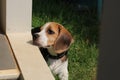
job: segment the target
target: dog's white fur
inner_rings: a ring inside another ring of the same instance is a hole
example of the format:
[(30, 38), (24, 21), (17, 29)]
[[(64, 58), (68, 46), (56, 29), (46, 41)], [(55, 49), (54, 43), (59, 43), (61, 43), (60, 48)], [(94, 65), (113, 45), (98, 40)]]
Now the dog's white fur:
[[(53, 59), (49, 58), (48, 60), (48, 64), (50, 68), (53, 73), (54, 74), (58, 74), (58, 75), (60, 79), (61, 80), (68, 80), (68, 68), (67, 70), (68, 66), (68, 60), (67, 60), (63, 62), (59, 59)], [(53, 47), (49, 47), (48, 49), (52, 56), (53, 55), (57, 55), (53, 53), (55, 53), (52, 48)]]
[(57, 60), (58, 59), (54, 60), (56, 59), (51, 59), (49, 58), (48, 60), (50, 64), (49, 66), (51, 70), (53, 73), (54, 74), (58, 74), (60, 79), (61, 80), (68, 80), (68, 68), (67, 70), (68, 64), (68, 60), (67, 60), (63, 62), (59, 59)]
[(43, 30), (36, 34), (39, 34), (40, 38), (39, 36), (40, 39), (38, 39), (39, 41), (38, 42), (42, 44), (40, 45), (44, 47), (48, 45), (47, 44), (48, 39), (46, 35), (46, 32), (45, 31), (49, 24), (50, 23), (46, 23), (43, 28)]

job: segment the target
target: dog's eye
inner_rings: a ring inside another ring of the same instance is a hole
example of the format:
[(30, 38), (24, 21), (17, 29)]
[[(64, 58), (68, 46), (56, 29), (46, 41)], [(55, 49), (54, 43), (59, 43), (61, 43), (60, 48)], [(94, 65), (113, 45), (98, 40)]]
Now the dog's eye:
[(50, 29), (48, 29), (47, 33), (50, 34), (54, 34), (55, 32)]

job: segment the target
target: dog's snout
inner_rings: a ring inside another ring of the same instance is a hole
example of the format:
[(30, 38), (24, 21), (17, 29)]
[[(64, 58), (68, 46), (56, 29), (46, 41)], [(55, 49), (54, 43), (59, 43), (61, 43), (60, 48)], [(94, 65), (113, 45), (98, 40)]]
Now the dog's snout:
[(33, 34), (33, 40), (37, 39), (39, 36), (39, 34)]

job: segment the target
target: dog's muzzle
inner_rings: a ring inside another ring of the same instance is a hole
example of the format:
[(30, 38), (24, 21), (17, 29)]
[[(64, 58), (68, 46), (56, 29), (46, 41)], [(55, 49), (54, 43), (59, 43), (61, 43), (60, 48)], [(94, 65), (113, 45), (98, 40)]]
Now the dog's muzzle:
[(36, 39), (40, 36), (36, 33), (40, 32), (40, 27), (35, 27), (37, 28), (33, 28), (31, 31), (32, 37), (34, 41)]
[(33, 41), (37, 39), (38, 37), (39, 39), (39, 34), (33, 34)]

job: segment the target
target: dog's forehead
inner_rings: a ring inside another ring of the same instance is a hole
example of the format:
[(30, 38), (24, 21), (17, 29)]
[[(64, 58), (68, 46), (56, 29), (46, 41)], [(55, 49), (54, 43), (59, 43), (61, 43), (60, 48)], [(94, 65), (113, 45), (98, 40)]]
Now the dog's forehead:
[(43, 26), (44, 29), (50, 29), (54, 31), (58, 31), (59, 26), (57, 25), (60, 25), (54, 22), (50, 22), (48, 23), (47, 23), (44, 25)]
[(49, 27), (50, 23), (48, 23), (44, 24), (41, 28), (42, 29), (47, 29), (45, 28)]

